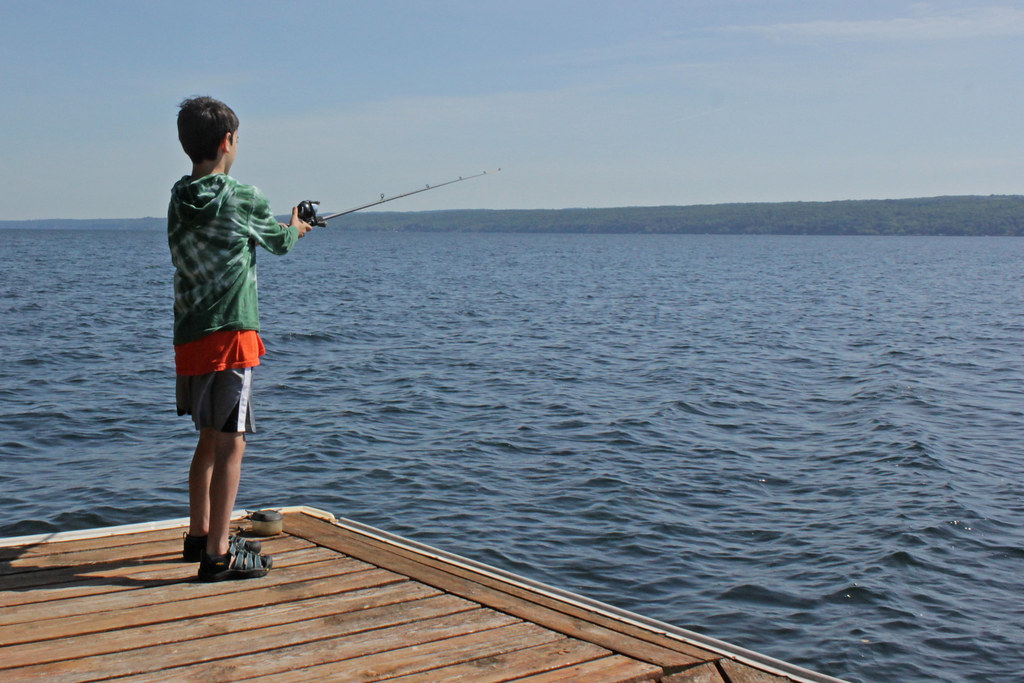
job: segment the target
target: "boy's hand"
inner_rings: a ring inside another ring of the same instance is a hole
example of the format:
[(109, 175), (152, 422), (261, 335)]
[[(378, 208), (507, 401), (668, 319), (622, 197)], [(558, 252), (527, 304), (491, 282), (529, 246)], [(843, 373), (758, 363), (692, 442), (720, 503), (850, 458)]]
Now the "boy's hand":
[(294, 226), (298, 228), (300, 238), (312, 229), (311, 225), (305, 221), (299, 218), (299, 210), (297, 205), (292, 210), (291, 220), (288, 227)]

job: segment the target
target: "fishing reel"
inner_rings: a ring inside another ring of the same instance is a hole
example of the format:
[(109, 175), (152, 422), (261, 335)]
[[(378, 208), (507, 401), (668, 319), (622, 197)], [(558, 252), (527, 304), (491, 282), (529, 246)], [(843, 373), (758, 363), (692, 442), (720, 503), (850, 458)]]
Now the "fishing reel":
[(305, 222), (315, 227), (326, 227), (326, 221), (317, 215), (317, 206), (321, 202), (310, 200), (304, 200), (298, 204), (298, 217)]

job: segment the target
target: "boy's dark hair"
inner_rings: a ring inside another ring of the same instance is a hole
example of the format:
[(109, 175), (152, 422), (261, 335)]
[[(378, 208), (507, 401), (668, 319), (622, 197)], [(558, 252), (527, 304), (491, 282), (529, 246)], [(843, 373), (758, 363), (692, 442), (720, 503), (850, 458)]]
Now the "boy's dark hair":
[(215, 159), (217, 154), (217, 149), (227, 133), (236, 133), (240, 123), (233, 110), (224, 103), (210, 97), (203, 96), (185, 99), (181, 103), (177, 119), (178, 137), (185, 152), (194, 163)]

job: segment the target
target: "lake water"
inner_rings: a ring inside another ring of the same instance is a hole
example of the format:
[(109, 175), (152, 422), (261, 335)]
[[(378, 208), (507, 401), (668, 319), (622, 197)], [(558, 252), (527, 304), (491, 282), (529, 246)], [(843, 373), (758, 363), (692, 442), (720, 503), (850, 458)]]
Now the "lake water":
[[(1024, 239), (599, 235), (354, 234), (328, 228), (315, 231), (285, 257), (258, 254), (266, 357), (256, 376), (257, 434), (250, 439), (238, 508), (307, 504), (850, 681), (1010, 680), (1024, 674), (1024, 275)], [(190, 422), (174, 411), (170, 264), (164, 235), (150, 232), (1, 232), (0, 241), (0, 496), (3, 536), (187, 516), (186, 470), (195, 438)]]

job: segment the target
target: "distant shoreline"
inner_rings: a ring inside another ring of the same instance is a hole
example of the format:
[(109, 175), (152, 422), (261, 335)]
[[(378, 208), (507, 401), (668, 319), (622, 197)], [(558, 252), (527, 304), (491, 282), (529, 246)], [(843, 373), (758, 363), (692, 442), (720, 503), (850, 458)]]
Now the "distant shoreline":
[[(1024, 195), (992, 195), (988, 196), (953, 196), (884, 200), (851, 200), (816, 202), (742, 203), (703, 205), (579, 209), (450, 210), (415, 212), (364, 212), (350, 214), (329, 224), (332, 229), (359, 231), (496, 233), (693, 234), (803, 235), (935, 235), (1024, 236)], [(167, 222), (162, 216), (130, 219), (74, 219), (0, 220), (0, 229), (27, 230), (164, 230)]]

